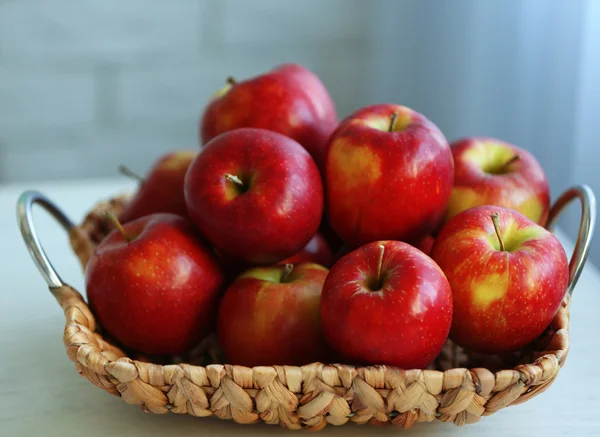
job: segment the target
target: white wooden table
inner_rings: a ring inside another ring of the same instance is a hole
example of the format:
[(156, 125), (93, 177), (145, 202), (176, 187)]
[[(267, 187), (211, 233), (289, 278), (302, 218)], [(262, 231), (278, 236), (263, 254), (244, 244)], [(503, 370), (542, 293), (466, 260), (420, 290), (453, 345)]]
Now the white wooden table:
[[(0, 308), (0, 436), (84, 436), (88, 437), (121, 436), (266, 435), (290, 433), (277, 427), (264, 425), (244, 426), (216, 419), (203, 419), (172, 414), (156, 416), (142, 412), (137, 406), (129, 405), (97, 388), (78, 375), (67, 357), (62, 343), (63, 315), (34, 266), (23, 244), (15, 219), (15, 203), (19, 193), (28, 188), (38, 189), (60, 205), (73, 220), (80, 220), (93, 201), (133, 187), (132, 183), (121, 179), (113, 180), (0, 186), (0, 268), (2, 283)], [(574, 293), (571, 324), (571, 351), (566, 364), (553, 386), (543, 394), (521, 405), (507, 408), (489, 417), (484, 417), (480, 423), (459, 428), (452, 424), (417, 424), (402, 435), (435, 436), (479, 436), (494, 437), (543, 436), (548, 437), (568, 435), (579, 437), (600, 435), (600, 368), (596, 362), (600, 357), (600, 273), (588, 263)], [(64, 280), (83, 291), (83, 278), (77, 261), (70, 251), (64, 232), (40, 209), (36, 209), (36, 223), (42, 241), (50, 258)], [(327, 427), (323, 432), (331, 435), (388, 434), (403, 431), (396, 428), (378, 428), (348, 425), (341, 427)]]

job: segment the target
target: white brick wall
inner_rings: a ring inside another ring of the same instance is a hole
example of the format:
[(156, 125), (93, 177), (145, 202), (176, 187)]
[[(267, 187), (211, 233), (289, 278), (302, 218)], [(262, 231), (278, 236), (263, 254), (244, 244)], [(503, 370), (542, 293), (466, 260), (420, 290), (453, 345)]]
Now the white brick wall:
[(257, 74), (283, 62), (298, 62), (314, 70), (330, 89), (341, 117), (364, 103), (365, 59), (369, 44), (369, 2), (360, 0), (311, 0), (299, 2), (270, 0), (175, 0), (0, 0), (0, 181), (90, 177), (114, 175), (116, 166), (123, 162), (143, 172), (159, 154), (176, 147), (196, 147), (198, 118), (209, 96), (231, 75), (241, 79)]
[(197, 50), (200, 43), (199, 21), (208, 3), (191, 0), (166, 1), (156, 0), (13, 0), (0, 5), (0, 48), (5, 60), (17, 59), (71, 60), (76, 57), (84, 61), (95, 61), (102, 59), (112, 61), (151, 55), (158, 51), (177, 50)]
[[(359, 40), (364, 37), (365, 20), (363, 11), (368, 2), (362, 5), (356, 1), (340, 0), (304, 0), (295, 2), (276, 0), (222, 0), (223, 5), (228, 12), (235, 10), (235, 13), (226, 13), (222, 15), (221, 37), (227, 45), (262, 45), (271, 46), (277, 44), (283, 45), (294, 43), (301, 45), (308, 43), (319, 44), (329, 44), (337, 42), (344, 42), (352, 39)], [(244, 21), (243, 26), (240, 19), (242, 16)]]
[(5, 181), (13, 181), (114, 176), (118, 176), (117, 168), (118, 164), (125, 164), (141, 174), (166, 150), (182, 148), (194, 148), (197, 143), (196, 119), (189, 119), (168, 122), (136, 122), (114, 127), (101, 127), (86, 125), (65, 129), (47, 129), (25, 132), (11, 137), (8, 144), (0, 142), (0, 173)]
[(26, 130), (51, 126), (64, 127), (72, 124), (91, 123), (95, 116), (95, 85), (93, 75), (77, 73), (62, 73), (39, 71), (23, 71), (0, 66), (0, 139), (3, 132), (10, 132), (14, 130)]

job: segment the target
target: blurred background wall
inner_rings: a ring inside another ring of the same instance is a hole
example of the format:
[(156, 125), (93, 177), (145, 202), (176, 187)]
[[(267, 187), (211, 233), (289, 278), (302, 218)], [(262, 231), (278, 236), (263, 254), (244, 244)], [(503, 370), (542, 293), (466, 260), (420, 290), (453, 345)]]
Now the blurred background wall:
[(1, 181), (109, 176), (116, 175), (116, 166), (122, 162), (142, 172), (160, 153), (173, 148), (198, 147), (197, 125), (202, 109), (212, 93), (223, 86), (228, 75), (241, 79), (264, 71), (282, 62), (298, 62), (314, 70), (327, 85), (343, 115), (367, 102), (368, 79), (365, 74), (372, 30), (370, 2), (358, 0), (258, 1), (230, 0), (4, 0), (0, 7), (0, 175)]
[[(157, 156), (172, 148), (197, 147), (197, 124), (205, 102), (230, 74), (241, 79), (261, 72), (283, 62), (298, 62), (314, 70), (329, 88), (341, 117), (366, 104), (385, 102), (403, 103), (421, 112), (437, 123), (450, 141), (465, 135), (496, 136), (528, 149), (538, 157), (550, 177), (553, 198), (572, 183), (586, 182), (600, 195), (600, 95), (600, 0), (314, 0), (292, 1), (270, 0), (0, 0), (0, 182), (115, 176), (121, 162), (142, 173)], [(576, 210), (565, 221), (573, 236), (578, 218)], [(595, 245), (593, 258), (600, 263), (600, 245)]]

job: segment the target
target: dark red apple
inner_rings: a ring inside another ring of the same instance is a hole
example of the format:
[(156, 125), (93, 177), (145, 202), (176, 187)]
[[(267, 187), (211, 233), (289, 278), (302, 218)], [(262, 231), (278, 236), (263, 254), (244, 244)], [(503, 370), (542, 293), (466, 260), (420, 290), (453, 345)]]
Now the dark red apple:
[(326, 152), (325, 175), (328, 219), (333, 229), (351, 248), (376, 240), (399, 240), (415, 243), (433, 230), (441, 221), (450, 196), (454, 175), (453, 161), (449, 146), (443, 134), (433, 123), (419, 113), (400, 105), (384, 104), (363, 108), (346, 118), (332, 135)]
[(327, 268), (314, 264), (306, 263), (297, 265), (288, 264), (284, 266), (257, 267), (247, 271), (237, 278), (235, 282), (229, 286), (221, 302), (218, 315), (218, 335), (228, 363), (247, 366), (272, 365), (303, 365), (318, 361), (325, 362), (330, 354), (323, 337), (319, 319), (319, 304), (322, 287), (328, 272)]
[(452, 293), (447, 280), (440, 268), (426, 255), (411, 245), (396, 241), (380, 241), (365, 245), (344, 256), (332, 268), (324, 284), (321, 300), (321, 317), (324, 334), (331, 347), (353, 362), (372, 364), (384, 364), (407, 369), (427, 367), (440, 352), (447, 338), (452, 319)]
[(268, 129), (290, 137), (306, 148), (318, 165), (322, 165), (324, 150), (328, 137), (337, 125), (337, 117), (334, 104), (325, 87), (318, 77), (308, 69), (296, 64), (283, 64), (270, 71), (244, 81), (237, 82), (230, 78), (226, 87), (216, 93), (204, 112), (201, 122), (201, 140), (204, 145), (218, 135), (236, 128), (246, 127)]
[(455, 179), (450, 200), (445, 216), (446, 221), (462, 211), (476, 206), (491, 205), (514, 209), (541, 225), (545, 225), (550, 208), (549, 184), (541, 166), (532, 154), (523, 149), (495, 138), (469, 137), (454, 142), (451, 147), (455, 165)]
[(147, 355), (180, 355), (194, 347), (214, 326), (223, 277), (219, 267), (207, 248), (197, 238), (190, 223), (184, 218), (171, 214), (154, 214), (137, 219), (115, 229), (97, 246), (86, 267), (86, 289), (91, 309), (101, 325), (109, 334), (125, 346)]
[(480, 206), (465, 211), (452, 218), (441, 231), (432, 249), (432, 257), (445, 273), (452, 288), (454, 300), (454, 318), (450, 336), (456, 343), (473, 352), (501, 353), (518, 349), (533, 341), (548, 327), (558, 310), (565, 295), (569, 274), (568, 261), (563, 247), (553, 234), (516, 211), (505, 208), (490, 206)]
[(328, 244), (324, 237), (318, 233), (313, 236), (313, 237), (301, 251), (290, 257), (278, 263), (282, 265), (287, 264), (296, 264), (309, 262), (321, 265), (326, 267), (330, 266), (332, 259), (332, 254)]
[(254, 264), (272, 264), (293, 255), (302, 249), (317, 231), (321, 219), (323, 207), (323, 189), (319, 172), (312, 158), (296, 141), (277, 133), (262, 129), (243, 128), (224, 133), (208, 143), (191, 165), (186, 176), (185, 193), (189, 214), (201, 233), (223, 254), (235, 259)]
[[(119, 221), (125, 223), (150, 214), (159, 213), (171, 213), (184, 217), (188, 217), (183, 187), (186, 172), (188, 167), (198, 152), (190, 150), (179, 150), (162, 156), (153, 166), (146, 176), (141, 178), (141, 185), (136, 193), (119, 215)], [(122, 172), (133, 174), (127, 168), (123, 168)]]
[(417, 248), (427, 255), (430, 255), (433, 246), (435, 241), (434, 237), (431, 235), (427, 235), (420, 241), (414, 246), (417, 247)]

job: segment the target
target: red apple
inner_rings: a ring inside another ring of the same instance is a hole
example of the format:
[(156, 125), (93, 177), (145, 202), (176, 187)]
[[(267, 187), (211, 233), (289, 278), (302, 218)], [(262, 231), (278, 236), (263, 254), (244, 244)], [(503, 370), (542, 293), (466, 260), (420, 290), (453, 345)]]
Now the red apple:
[(446, 221), (464, 210), (480, 205), (494, 205), (517, 210), (538, 224), (545, 225), (548, 216), (550, 205), (549, 185), (545, 174), (541, 166), (532, 154), (523, 149), (494, 138), (474, 137), (458, 140), (451, 145), (455, 166), (455, 180), (445, 217)]
[[(185, 201), (183, 185), (186, 172), (189, 165), (197, 154), (197, 151), (187, 150), (179, 150), (162, 156), (154, 165), (145, 178), (141, 178), (141, 184), (137, 192), (119, 215), (119, 221), (125, 223), (150, 214), (159, 213), (171, 213), (187, 218), (187, 209)], [(122, 171), (137, 177), (128, 168), (123, 168)]]
[(332, 268), (324, 284), (321, 301), (321, 317), (324, 334), (331, 347), (353, 362), (389, 365), (407, 369), (427, 367), (440, 352), (447, 338), (452, 318), (452, 296), (449, 284), (443, 273), (433, 261), (419, 250), (408, 244), (396, 241), (381, 241), (364, 245), (340, 259)]
[(109, 334), (125, 346), (147, 355), (180, 355), (195, 346), (214, 326), (223, 277), (219, 267), (207, 248), (197, 238), (190, 223), (184, 218), (171, 214), (155, 214), (135, 220), (115, 229), (97, 246), (86, 267), (86, 289), (91, 309), (101, 325)]
[(278, 263), (282, 265), (287, 264), (296, 264), (309, 262), (328, 267), (331, 263), (332, 259), (332, 254), (328, 244), (323, 235), (316, 233), (313, 237), (301, 251), (290, 257)]
[(235, 259), (254, 264), (271, 264), (286, 258), (301, 250), (318, 230), (323, 208), (323, 189), (319, 172), (312, 158), (296, 141), (277, 133), (262, 129), (243, 128), (224, 133), (209, 142), (191, 165), (186, 176), (185, 193), (188, 210), (192, 219), (202, 234), (222, 253)]
[(433, 247), (435, 240), (433, 236), (431, 235), (426, 235), (422, 240), (418, 242), (415, 246), (417, 248), (427, 255), (430, 255), (432, 247)]
[(296, 64), (283, 64), (268, 72), (241, 82), (229, 79), (227, 86), (218, 92), (206, 108), (201, 121), (201, 140), (204, 145), (218, 135), (236, 128), (247, 127), (267, 129), (283, 134), (295, 140), (305, 147), (319, 166), (322, 165), (324, 150), (328, 137), (337, 125), (337, 117), (334, 104), (325, 87), (318, 77), (308, 69)]
[(306, 263), (294, 266), (290, 264), (283, 266), (257, 267), (247, 271), (237, 278), (233, 284), (229, 286), (221, 302), (218, 315), (218, 332), (219, 340), (229, 363), (247, 366), (272, 365), (303, 365), (318, 361), (325, 361), (329, 356), (328, 348), (323, 337), (319, 320), (319, 304), (322, 287), (328, 272), (327, 268), (314, 264)]
[(444, 271), (452, 288), (454, 300), (454, 318), (450, 336), (458, 344), (473, 352), (498, 353), (519, 349), (537, 338), (548, 326), (559, 309), (567, 288), (569, 273), (567, 257), (561, 244), (553, 234), (516, 211), (500, 207), (480, 206), (462, 212), (449, 221), (439, 234), (433, 248), (432, 257)]
[(354, 247), (377, 240), (400, 240), (415, 243), (435, 228), (442, 218), (450, 195), (454, 174), (452, 158), (448, 143), (439, 129), (422, 115), (410, 109), (399, 105), (384, 104), (365, 107), (345, 119), (331, 137), (326, 155), (325, 176), (326, 196), (328, 200), (328, 219), (335, 232), (350, 246)]

